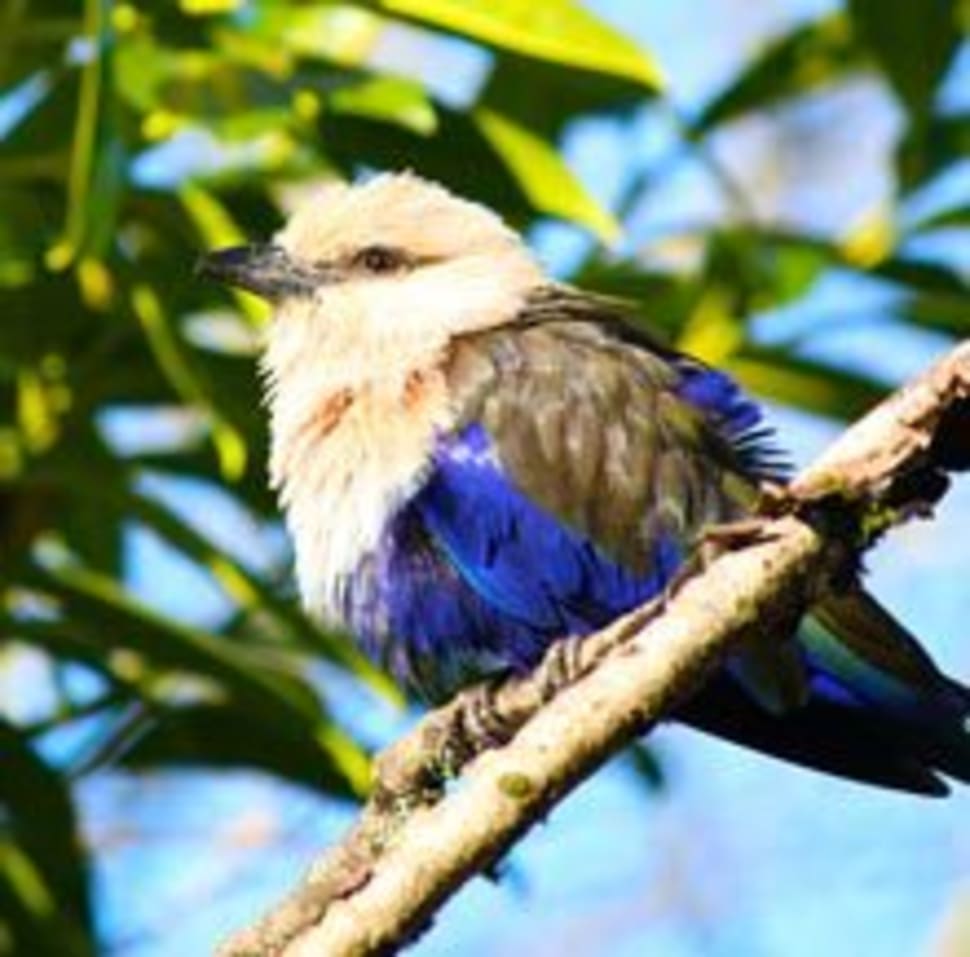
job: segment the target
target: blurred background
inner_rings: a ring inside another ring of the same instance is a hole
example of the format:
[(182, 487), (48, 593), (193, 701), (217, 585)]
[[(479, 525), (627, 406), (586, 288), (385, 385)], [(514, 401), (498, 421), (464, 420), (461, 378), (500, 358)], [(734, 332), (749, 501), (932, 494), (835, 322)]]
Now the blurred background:
[[(367, 781), (368, 754), (406, 729), (416, 712), (337, 635), (324, 633), (299, 613), (277, 511), (264, 483), (265, 428), (253, 366), (263, 307), (194, 280), (193, 263), (203, 249), (269, 234), (321, 178), (409, 167), (493, 206), (523, 231), (555, 276), (637, 301), (643, 322), (674, 343), (730, 370), (763, 401), (797, 463), (810, 459), (843, 425), (970, 331), (970, 5), (956, 0), (681, 0), (363, 0), (359, 2), (2, 0), (0, 29), (0, 955), (199, 955), (273, 901), (350, 821)], [(515, 849), (498, 882), (476, 881), (442, 912), (417, 955), (489, 955), (970, 955), (970, 792), (940, 802), (881, 792), (807, 773), (673, 727), (618, 758)], [(909, 526), (870, 557), (872, 586), (953, 673), (970, 681), (970, 487), (961, 483), (932, 522)]]

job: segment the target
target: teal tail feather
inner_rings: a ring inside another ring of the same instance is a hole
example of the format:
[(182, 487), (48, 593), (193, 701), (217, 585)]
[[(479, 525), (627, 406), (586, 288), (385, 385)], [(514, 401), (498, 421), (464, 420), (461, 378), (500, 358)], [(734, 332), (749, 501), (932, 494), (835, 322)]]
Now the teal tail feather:
[(922, 794), (941, 795), (948, 793), (947, 778), (970, 784), (970, 690), (942, 673), (915, 639), (867, 593), (858, 589), (825, 600), (799, 629), (798, 642), (807, 673), (808, 694), (798, 706), (777, 714), (759, 703), (729, 671), (724, 673), (684, 706), (678, 717), (694, 726), (793, 762), (856, 780)]
[(926, 766), (970, 784), (970, 690), (941, 672), (918, 641), (867, 592), (857, 589), (827, 599), (807, 622), (801, 637), (811, 668), (843, 688), (863, 707), (881, 716)]

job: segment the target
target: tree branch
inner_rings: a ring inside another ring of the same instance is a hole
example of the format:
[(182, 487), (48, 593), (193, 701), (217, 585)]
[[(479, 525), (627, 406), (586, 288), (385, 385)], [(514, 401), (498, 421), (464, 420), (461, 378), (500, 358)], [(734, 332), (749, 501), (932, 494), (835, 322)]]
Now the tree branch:
[[(438, 908), (470, 878), (493, 865), (529, 828), (624, 745), (646, 732), (703, 682), (734, 646), (776, 632), (765, 621), (794, 621), (816, 598), (845, 578), (859, 552), (890, 526), (915, 513), (925, 513), (947, 488), (946, 470), (970, 468), (970, 342), (963, 344), (848, 430), (829, 450), (785, 488), (766, 489), (759, 519), (716, 534), (722, 553), (694, 562), (665, 595), (586, 639), (557, 642), (534, 673), (466, 691), (449, 704), (427, 715), (415, 729), (377, 758), (374, 794), (345, 838), (316, 862), (304, 881), (264, 919), (229, 940), (219, 952), (225, 957), (373, 955), (393, 952), (422, 931)], [(445, 783), (461, 772), (457, 785), (445, 789)]]

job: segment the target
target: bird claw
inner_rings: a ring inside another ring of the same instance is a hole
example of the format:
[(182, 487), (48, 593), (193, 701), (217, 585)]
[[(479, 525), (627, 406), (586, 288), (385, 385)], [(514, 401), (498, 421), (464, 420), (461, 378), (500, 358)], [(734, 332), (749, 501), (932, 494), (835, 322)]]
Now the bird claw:
[(582, 654), (582, 636), (568, 635), (556, 641), (549, 649), (542, 660), (536, 675), (544, 701), (549, 701), (567, 686), (572, 684), (583, 674), (585, 666)]
[[(497, 693), (507, 675), (499, 675), (463, 691), (452, 727), (453, 732), (446, 736), (435, 764), (436, 773), (443, 782), (455, 776), (458, 770), (473, 757), (483, 751), (503, 746), (512, 738), (520, 725), (503, 712), (497, 701)], [(549, 648), (535, 674), (543, 701), (548, 701), (583, 675), (588, 665), (582, 653), (582, 636), (569, 635), (558, 640)]]
[(460, 710), (457, 719), (459, 733), (455, 736), (454, 753), (451, 757), (459, 766), (467, 760), (468, 756), (507, 743), (514, 732), (496, 704), (496, 692), (504, 676), (500, 676), (474, 686), (462, 693)]

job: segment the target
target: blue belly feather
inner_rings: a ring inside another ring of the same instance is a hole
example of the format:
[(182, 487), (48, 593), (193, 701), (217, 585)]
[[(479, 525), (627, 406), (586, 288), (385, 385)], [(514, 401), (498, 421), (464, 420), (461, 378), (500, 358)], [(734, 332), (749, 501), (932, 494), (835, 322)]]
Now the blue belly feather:
[(680, 547), (665, 537), (656, 542), (645, 574), (638, 575), (623, 567), (581, 534), (568, 527), (521, 492), (503, 472), (485, 429), (474, 423), (460, 432), (440, 440), (434, 453), (432, 473), (423, 487), (390, 522), (379, 546), (348, 583), (345, 615), (367, 651), (404, 679), (436, 697), (473, 676), (508, 668), (520, 670), (533, 666), (551, 641), (567, 634), (585, 635), (660, 592), (681, 562)]

